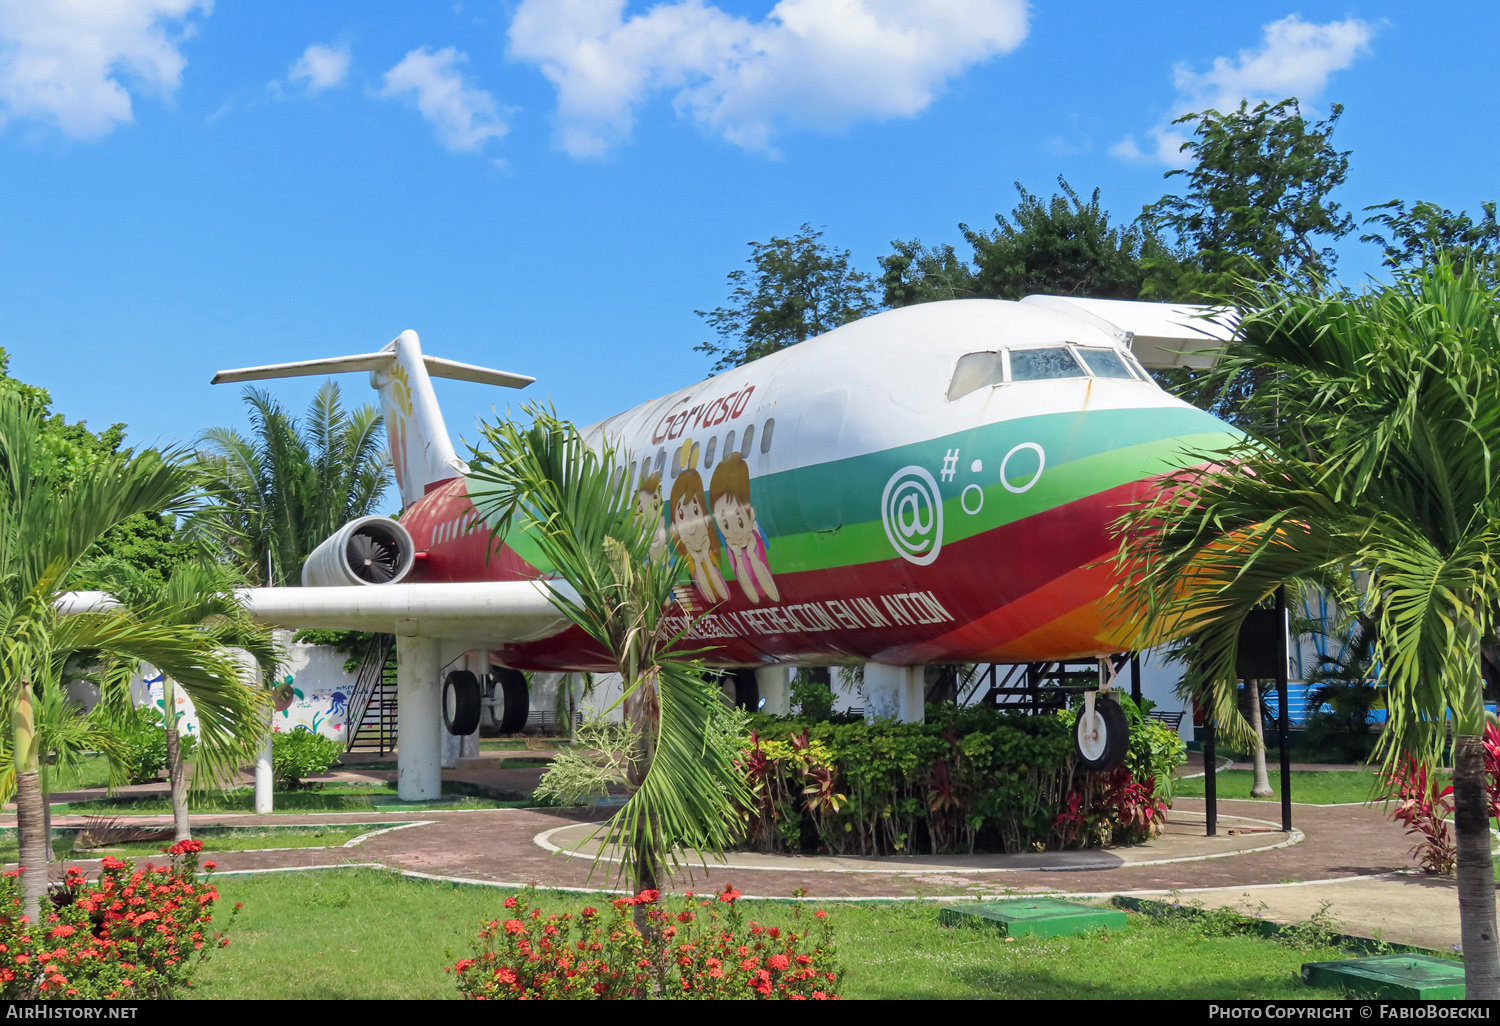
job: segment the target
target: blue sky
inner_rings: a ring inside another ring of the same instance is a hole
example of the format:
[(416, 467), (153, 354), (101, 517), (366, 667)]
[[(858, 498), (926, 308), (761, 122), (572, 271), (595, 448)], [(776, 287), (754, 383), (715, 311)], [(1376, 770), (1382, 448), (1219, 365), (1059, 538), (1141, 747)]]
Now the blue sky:
[[(189, 441), (205, 427), (245, 422), (236, 387), (207, 384), (215, 369), (372, 350), (412, 327), (432, 354), (536, 375), (525, 395), (550, 396), (562, 413), (586, 423), (703, 377), (710, 363), (692, 348), (710, 335), (693, 311), (721, 304), (748, 243), (811, 223), (870, 272), (895, 237), (959, 243), (958, 221), (984, 226), (1015, 203), (1014, 180), (1048, 196), (1059, 173), (1124, 219), (1163, 194), (1167, 122), (1184, 109), (1296, 94), (1313, 110), (1345, 104), (1335, 142), (1353, 151), (1350, 181), (1337, 198), (1350, 210), (1398, 197), (1475, 210), (1494, 195), (1497, 6), (1457, 3), (1424, 10), (1397, 3), (1021, 3), (1014, 0), (815, 0), (624, 3), (619, 0), (438, 4), (216, 0), (0, 0), (0, 306), (13, 375), (51, 388), (59, 410), (96, 428), (124, 420), (135, 443)], [(522, 394), (440, 381), (451, 430), (473, 437), (473, 417)], [(1374, 250), (1350, 238), (1342, 246), (1341, 276), (1356, 282), (1379, 268)], [(278, 382), (275, 391), (300, 410), (317, 382)], [(366, 402), (362, 378), (347, 377), (348, 395)]]

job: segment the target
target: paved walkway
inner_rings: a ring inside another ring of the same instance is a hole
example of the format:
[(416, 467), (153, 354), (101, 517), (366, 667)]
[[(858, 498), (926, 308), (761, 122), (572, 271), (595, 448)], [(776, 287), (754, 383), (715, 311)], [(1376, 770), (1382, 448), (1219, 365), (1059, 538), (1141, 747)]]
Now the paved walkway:
[[(1203, 799), (1178, 798), (1163, 836), (1146, 845), (1118, 850), (1005, 855), (917, 856), (882, 859), (733, 853), (723, 862), (673, 876), (674, 888), (718, 889), (731, 884), (750, 896), (786, 897), (803, 888), (814, 899), (975, 897), (1027, 893), (1181, 895), (1177, 900), (1232, 905), (1287, 923), (1308, 918), (1324, 903), (1349, 933), (1447, 950), (1459, 942), (1457, 904), (1453, 881), (1408, 875), (1410, 839), (1376, 807), (1295, 805), (1293, 834), (1281, 833), (1278, 803), (1221, 800), (1218, 837), (1205, 837)], [(345, 846), (215, 854), (221, 874), (362, 865), (476, 883), (591, 889), (616, 887), (617, 862), (593, 860), (598, 844), (589, 840), (606, 813), (596, 810), (501, 809), (452, 811), (194, 815), (195, 825), (283, 826), (325, 824), (368, 825), (371, 829)], [(462, 780), (491, 792), (528, 791), (540, 771), (504, 768), (495, 764), (444, 772), (445, 779)], [(392, 771), (348, 767), (336, 779), (385, 779)], [(56, 816), (54, 826), (84, 825), (83, 816)], [(170, 817), (131, 817), (130, 823), (170, 823)], [(0, 826), (14, 826), (14, 812), (0, 813)]]

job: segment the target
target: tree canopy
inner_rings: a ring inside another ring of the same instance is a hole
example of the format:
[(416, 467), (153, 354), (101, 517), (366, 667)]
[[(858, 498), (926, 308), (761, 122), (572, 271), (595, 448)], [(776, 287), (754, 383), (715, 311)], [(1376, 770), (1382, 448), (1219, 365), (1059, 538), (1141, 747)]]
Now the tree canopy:
[(1188, 187), (1184, 195), (1169, 194), (1146, 209), (1147, 216), (1170, 231), (1195, 254), (1207, 275), (1234, 273), (1258, 280), (1293, 282), (1304, 288), (1318, 288), (1331, 276), (1337, 257), (1330, 244), (1354, 231), (1354, 218), (1328, 197), (1347, 179), (1350, 151), (1337, 151), (1330, 142), (1343, 108), (1335, 103), (1326, 119), (1312, 123), (1302, 116), (1298, 100), (1292, 97), (1273, 104), (1262, 102), (1251, 108), (1243, 100), (1237, 110), (1224, 113), (1214, 110), (1184, 115), (1173, 124), (1193, 124), (1193, 136), (1182, 147), (1192, 157), (1192, 166), (1167, 172), (1167, 177), (1184, 176)]
[(1378, 212), (1365, 220), (1365, 225), (1377, 225), (1378, 229), (1361, 236), (1361, 241), (1375, 243), (1383, 249), (1383, 265), (1399, 272), (1422, 268), (1442, 260), (1472, 264), (1485, 283), (1492, 287), (1500, 284), (1497, 263), (1500, 259), (1500, 226), (1496, 220), (1496, 203), (1482, 202), (1483, 213), (1477, 224), (1465, 210), (1457, 213), (1426, 201), (1417, 201), (1408, 209), (1405, 201), (1393, 200), (1367, 209)]
[(872, 278), (850, 266), (850, 252), (830, 249), (820, 241), (823, 233), (805, 222), (793, 236), (750, 243), (749, 270), (739, 268), (727, 275), (731, 289), (729, 305), (698, 313), (719, 336), (694, 348), (717, 359), (715, 371), (742, 365), (875, 312)]
[[(10, 398), (41, 420), (39, 447), (32, 471), (64, 490), (86, 469), (120, 456), (131, 456), (132, 450), (123, 447), (126, 425), (117, 422), (99, 433), (91, 432), (83, 419), (69, 423), (63, 415), (52, 410), (52, 396), (47, 389), (22, 382), (9, 375), (9, 353), (0, 346), (0, 398)], [(136, 512), (111, 528), (80, 564), (84, 568), (106, 554), (125, 562), (159, 582), (165, 581), (175, 567), (195, 557), (195, 546), (180, 534), (176, 519), (159, 511)]]
[(972, 266), (961, 259), (950, 244), (928, 249), (917, 240), (891, 242), (895, 253), (879, 258), (884, 304), (891, 308), (929, 301), (962, 298), (1020, 299), (1034, 293), (1117, 299), (1172, 298), (1181, 257), (1161, 239), (1152, 223), (1144, 218), (1111, 224), (1109, 212), (1102, 208), (1097, 188), (1086, 203), (1062, 176), (1058, 177), (1060, 191), (1045, 202), (1015, 182), (1020, 200), (1009, 215), (995, 214), (996, 228), (986, 231), (958, 225), (973, 252)]

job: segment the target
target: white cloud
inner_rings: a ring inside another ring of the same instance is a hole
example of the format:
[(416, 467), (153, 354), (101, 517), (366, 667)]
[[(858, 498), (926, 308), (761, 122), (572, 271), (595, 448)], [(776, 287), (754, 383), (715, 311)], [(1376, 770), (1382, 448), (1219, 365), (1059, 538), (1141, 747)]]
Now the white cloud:
[(291, 65), (288, 72), (288, 79), (292, 84), (303, 83), (308, 94), (339, 86), (346, 80), (351, 61), (351, 56), (346, 46), (335, 47), (313, 44), (308, 46), (300, 58)]
[(1237, 109), (1242, 99), (1253, 105), (1293, 97), (1309, 102), (1325, 89), (1330, 77), (1367, 53), (1376, 26), (1355, 18), (1321, 24), (1308, 23), (1293, 14), (1264, 26), (1264, 37), (1260, 49), (1240, 51), (1236, 58), (1216, 57), (1207, 71), (1196, 72), (1183, 62), (1173, 68), (1177, 94), (1170, 117), (1148, 131), (1145, 148), (1129, 135), (1110, 148), (1110, 153), (1119, 158), (1143, 162), (1152, 161), (1181, 166), (1184, 158), (1179, 149), (1190, 136), (1169, 123), (1174, 118), (1187, 113), (1212, 109), (1224, 112)]
[(52, 121), (71, 137), (96, 137), (107, 133), (119, 124), (133, 122), (132, 97), (125, 81), (143, 92), (169, 97), (179, 84), (186, 61), (179, 47), (194, 31), (184, 20), (196, 10), (209, 14), (213, 0), (0, 0), (0, 110), (7, 116)]
[(452, 152), (469, 152), (481, 149), (489, 139), (500, 139), (509, 131), (492, 95), (486, 91), (466, 86), (458, 66), (468, 60), (467, 56), (450, 47), (433, 53), (424, 47), (410, 52), (385, 74), (381, 97), (410, 99), (424, 118), (431, 124), (440, 143)]
[(523, 0), (509, 30), (512, 56), (537, 64), (558, 89), (559, 144), (574, 157), (595, 156), (630, 136), (636, 109), (654, 92), (671, 93), (677, 114), (745, 149), (769, 150), (775, 129), (784, 126), (838, 128), (862, 119), (910, 116), (926, 109), (946, 82), (979, 62), (1014, 49), (1028, 34), (1028, 4), (1023, 0), (781, 0), (762, 22), (735, 17), (702, 0), (665, 1), (626, 19), (625, 0)]

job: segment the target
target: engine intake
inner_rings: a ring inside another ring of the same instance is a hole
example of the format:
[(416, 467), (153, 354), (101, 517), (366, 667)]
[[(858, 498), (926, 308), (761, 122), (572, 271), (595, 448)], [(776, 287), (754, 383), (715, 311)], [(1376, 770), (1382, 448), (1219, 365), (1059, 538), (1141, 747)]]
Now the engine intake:
[(346, 524), (317, 547), (304, 563), (301, 580), (304, 587), (323, 587), (390, 584), (399, 582), (409, 573), (414, 561), (415, 545), (408, 531), (395, 520), (381, 516), (367, 516)]

